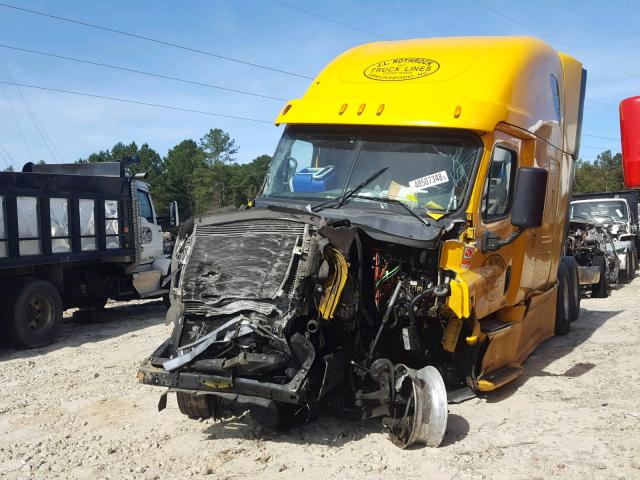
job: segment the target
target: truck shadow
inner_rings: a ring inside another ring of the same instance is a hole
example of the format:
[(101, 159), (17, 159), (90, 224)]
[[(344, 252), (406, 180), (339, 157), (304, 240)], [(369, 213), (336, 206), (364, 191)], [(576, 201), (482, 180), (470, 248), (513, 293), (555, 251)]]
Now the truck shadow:
[(60, 331), (52, 344), (41, 348), (22, 350), (0, 345), (0, 361), (21, 358), (29, 358), (45, 354), (63, 348), (72, 347), (116, 337), (140, 330), (155, 325), (162, 324), (165, 320), (166, 310), (161, 300), (146, 300), (148, 301), (125, 302), (117, 302), (109, 303), (106, 308), (87, 316), (84, 312), (66, 312)]
[(551, 373), (545, 370), (553, 362), (569, 354), (591, 337), (596, 330), (609, 320), (619, 314), (623, 310), (607, 311), (595, 311), (581, 308), (579, 319), (571, 324), (571, 329), (568, 335), (561, 337), (552, 337), (537, 348), (524, 364), (525, 371), (521, 377), (499, 389), (493, 392), (489, 392), (480, 396), (490, 403), (499, 402), (511, 396), (531, 378), (548, 376), (557, 377), (576, 378), (585, 374), (594, 368), (596, 364), (588, 362), (580, 362), (576, 363), (562, 373)]
[[(383, 425), (382, 418), (363, 420), (346, 419), (331, 413), (323, 413), (315, 420), (307, 424), (285, 431), (279, 431), (264, 428), (252, 419), (248, 412), (240, 416), (221, 420), (207, 427), (205, 432), (208, 436), (208, 440), (229, 439), (242, 439), (266, 441), (290, 444), (311, 444), (339, 448), (351, 442), (360, 440), (371, 435), (382, 435), (388, 442), (388, 430)], [(441, 447), (450, 446), (464, 439), (469, 431), (469, 423), (462, 416), (449, 413), (447, 428)], [(414, 445), (406, 450), (419, 450), (426, 447), (419, 445)], [(390, 443), (390, 447), (396, 448)]]

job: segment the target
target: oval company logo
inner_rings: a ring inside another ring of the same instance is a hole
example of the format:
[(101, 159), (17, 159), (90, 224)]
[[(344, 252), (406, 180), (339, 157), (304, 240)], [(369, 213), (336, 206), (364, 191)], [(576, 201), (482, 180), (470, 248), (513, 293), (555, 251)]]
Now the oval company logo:
[(364, 70), (364, 74), (367, 78), (378, 81), (400, 81), (411, 80), (425, 77), (436, 72), (440, 66), (437, 61), (425, 58), (407, 57), (409, 58), (398, 58), (380, 61), (369, 66)]

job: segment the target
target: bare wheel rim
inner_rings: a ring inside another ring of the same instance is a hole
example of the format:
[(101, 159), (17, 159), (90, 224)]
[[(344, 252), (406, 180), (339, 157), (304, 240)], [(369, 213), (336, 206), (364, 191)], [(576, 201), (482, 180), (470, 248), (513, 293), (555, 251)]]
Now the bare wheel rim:
[(35, 295), (30, 298), (26, 306), (25, 317), (25, 323), (28, 329), (33, 332), (40, 332), (46, 330), (54, 321), (54, 307), (52, 301), (45, 296), (39, 295)]

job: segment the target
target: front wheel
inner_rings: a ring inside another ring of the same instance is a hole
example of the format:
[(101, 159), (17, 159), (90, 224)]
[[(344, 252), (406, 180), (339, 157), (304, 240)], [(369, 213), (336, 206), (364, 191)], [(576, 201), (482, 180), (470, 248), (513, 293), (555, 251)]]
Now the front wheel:
[(562, 256), (561, 262), (566, 265), (568, 272), (569, 296), (569, 315), (570, 321), (575, 321), (579, 318), (581, 300), (580, 293), (580, 289), (578, 271), (578, 266), (576, 260), (571, 256)]
[(571, 294), (570, 289), (570, 280), (569, 278), (570, 272), (565, 263), (561, 262), (558, 269), (558, 277), (557, 300), (555, 326), (554, 330), (556, 336), (563, 336), (569, 333), (571, 312), (570, 311), (570, 298)]
[(199, 419), (216, 418), (218, 414), (219, 406), (218, 398), (212, 395), (199, 395), (186, 392), (177, 392), (177, 402), (181, 413), (187, 416), (191, 419)]
[(37, 279), (32, 279), (19, 282), (9, 291), (3, 314), (9, 342), (17, 348), (36, 348), (45, 346), (51, 343), (58, 332), (62, 322), (63, 307), (61, 298), (56, 288), (48, 281)]

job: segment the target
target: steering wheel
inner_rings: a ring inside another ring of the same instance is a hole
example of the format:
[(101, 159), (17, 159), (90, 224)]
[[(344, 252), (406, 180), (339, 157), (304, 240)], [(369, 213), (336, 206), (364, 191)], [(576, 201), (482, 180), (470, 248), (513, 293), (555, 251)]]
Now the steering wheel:
[(298, 164), (297, 160), (293, 157), (289, 156), (287, 160), (288, 162), (288, 174), (292, 174), (287, 176), (292, 176), (297, 170)]
[(297, 170), (298, 164), (297, 160), (293, 156), (288, 156), (287, 160), (286, 175), (288, 179), (288, 184), (290, 192), (294, 192), (293, 183), (293, 178)]

